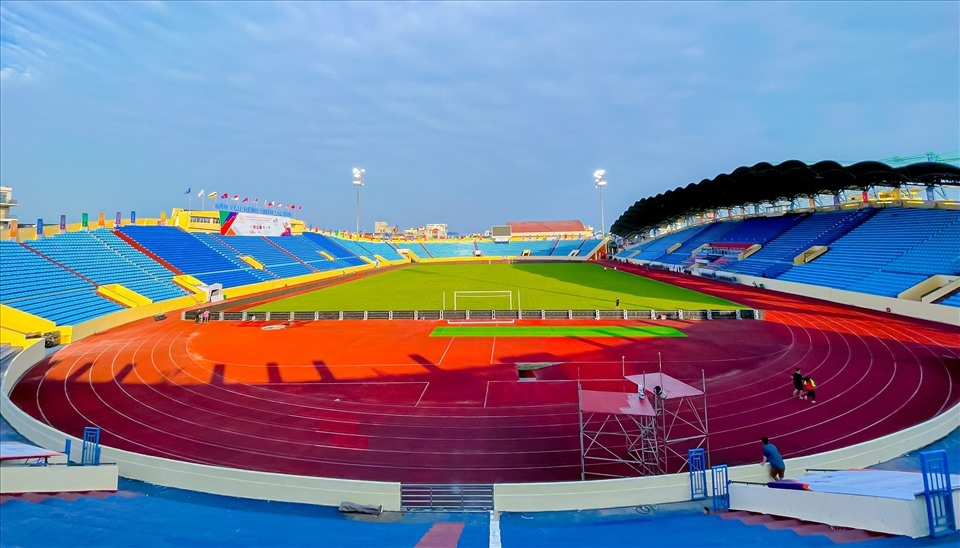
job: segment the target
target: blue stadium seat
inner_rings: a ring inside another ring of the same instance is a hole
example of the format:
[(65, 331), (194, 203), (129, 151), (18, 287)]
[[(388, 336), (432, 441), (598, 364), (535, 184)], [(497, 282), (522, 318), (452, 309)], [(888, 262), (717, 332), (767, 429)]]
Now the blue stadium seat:
[[(146, 269), (142, 266), (148, 261), (155, 266), (160, 266), (137, 250), (105, 229), (99, 229), (92, 232), (79, 232), (67, 233), (25, 243), (29, 247), (36, 250), (99, 285), (120, 284), (154, 301), (161, 301), (186, 296), (186, 292), (171, 281), (174, 273), (162, 267)], [(106, 239), (111, 240), (111, 246), (106, 243)]]
[(25, 246), (12, 241), (0, 241), (0, 254), (3, 258), (3, 274), (0, 278), (0, 302), (6, 305), (52, 321), (59, 325), (70, 325), (87, 321), (103, 315), (122, 310), (121, 306), (98, 295), (94, 282), (66, 269)]
[(171, 227), (126, 226), (119, 229), (122, 233), (183, 273), (191, 275), (207, 284), (220, 283), (225, 287), (237, 287), (277, 278), (271, 274), (256, 270), (237, 258), (229, 249), (207, 235), (196, 235)]

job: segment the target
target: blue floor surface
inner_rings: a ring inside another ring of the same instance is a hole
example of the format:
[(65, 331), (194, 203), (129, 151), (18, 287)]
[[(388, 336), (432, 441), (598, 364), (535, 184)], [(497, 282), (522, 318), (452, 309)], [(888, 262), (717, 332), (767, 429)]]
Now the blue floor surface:
[[(362, 548), (367, 547), (415, 547), (436, 522), (463, 523), (458, 548), (489, 547), (489, 515), (481, 513), (460, 514), (386, 513), (379, 517), (342, 514), (333, 508), (232, 498), (161, 487), (130, 480), (120, 480), (121, 493), (106, 498), (84, 497), (74, 500), (51, 498), (37, 502), (13, 499), (0, 504), (0, 547), (74, 547), (223, 546), (292, 547), (301, 546)], [(576, 512), (508, 513), (499, 516), (502, 547), (596, 548), (638, 544), (660, 547), (733, 546), (772, 546), (783, 547), (834, 546), (832, 540), (820, 535), (802, 536), (790, 530), (770, 530), (761, 525), (749, 525), (703, 513), (701, 502)], [(886, 538), (857, 544), (874, 548), (909, 546), (960, 546), (960, 537), (953, 535), (937, 539)], [(960, 470), (960, 429), (926, 449), (947, 449), (952, 470)], [(876, 467), (885, 469), (912, 470), (919, 468), (918, 451)], [(0, 441), (24, 441), (9, 425), (0, 417)]]

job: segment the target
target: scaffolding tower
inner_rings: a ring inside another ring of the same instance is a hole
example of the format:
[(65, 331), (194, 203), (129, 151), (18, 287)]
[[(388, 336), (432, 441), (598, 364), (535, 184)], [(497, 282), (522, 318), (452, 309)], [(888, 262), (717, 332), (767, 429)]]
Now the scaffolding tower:
[(707, 459), (706, 467), (709, 467), (709, 433), (706, 400), (705, 376), (702, 377), (702, 389), (696, 388), (661, 372), (625, 376), (625, 378), (638, 386), (638, 393), (643, 393), (650, 400), (656, 416), (656, 433), (660, 468), (666, 473), (678, 473), (688, 469), (688, 453), (690, 449), (703, 448)]
[(703, 389), (696, 388), (661, 372), (623, 376), (638, 387), (635, 392), (623, 392), (586, 390), (578, 383), (581, 467), (581, 479), (647, 476), (682, 472), (689, 469), (688, 457), (690, 449), (703, 448), (709, 468), (709, 446), (705, 383), (703, 378)]
[(662, 474), (658, 441), (656, 412), (649, 400), (636, 393), (585, 390), (578, 386), (580, 419), (581, 479), (585, 481), (588, 477), (615, 478), (637, 475), (644, 476)]

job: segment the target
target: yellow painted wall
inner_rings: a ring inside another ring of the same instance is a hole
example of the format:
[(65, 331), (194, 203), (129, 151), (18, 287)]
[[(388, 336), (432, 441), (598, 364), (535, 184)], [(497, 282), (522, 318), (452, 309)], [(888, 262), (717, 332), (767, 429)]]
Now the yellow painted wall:
[(36, 339), (27, 339), (23, 333), (18, 332), (7, 329), (0, 326), (0, 343), (10, 344), (11, 346), (23, 348), (29, 343), (32, 344)]
[(180, 275), (174, 276), (172, 280), (175, 284), (193, 294), (193, 298), (196, 303), (204, 302), (206, 299), (206, 293), (197, 287), (205, 285), (203, 282), (192, 276), (186, 274)]
[(0, 303), (0, 327), (16, 332), (23, 333), (46, 332), (54, 330), (56, 326), (54, 322), (22, 311)]
[(223, 293), (226, 299), (236, 298), (301, 284), (322, 280), (343, 277), (353, 273), (365, 271), (373, 269), (373, 265), (367, 264), (361, 266), (330, 271), (313, 273), (296, 277), (277, 280), (272, 280), (240, 287), (224, 288)]
[[(79, 340), (93, 334), (105, 331), (114, 327), (159, 314), (172, 313), (197, 304), (193, 297), (188, 296), (118, 311), (80, 324), (72, 326), (72, 340)], [(179, 322), (179, 317), (169, 319)]]
[(152, 300), (120, 284), (106, 284), (97, 287), (97, 293), (120, 304), (129, 308), (151, 304)]
[[(176, 226), (191, 232), (220, 233), (220, 212), (217, 210), (185, 210), (178, 208), (174, 208), (171, 213), (168, 225)], [(306, 228), (304, 221), (290, 217), (290, 226), (292, 234), (297, 235), (302, 234)], [(208, 220), (207, 222), (193, 222), (196, 218)], [(281, 212), (280, 215), (288, 215)]]
[[(0, 335), (0, 341), (14, 344), (13, 340), (22, 343), (22, 335), (28, 333), (44, 333), (52, 331), (61, 331), (61, 342), (65, 344), (72, 341), (72, 326), (58, 326), (53, 322), (8, 306), (0, 304), (0, 327), (2, 331)], [(14, 335), (18, 332), (21, 336)]]
[(259, 270), (263, 270), (265, 266), (253, 257), (248, 255), (243, 255), (245, 256), (240, 256), (240, 259), (255, 269)]

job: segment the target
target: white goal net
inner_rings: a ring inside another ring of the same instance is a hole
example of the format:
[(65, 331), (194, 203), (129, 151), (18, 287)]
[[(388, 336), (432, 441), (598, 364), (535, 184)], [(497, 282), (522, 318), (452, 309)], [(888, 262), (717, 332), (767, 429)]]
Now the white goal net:
[(512, 291), (503, 290), (501, 291), (453, 291), (453, 310), (514, 310), (514, 296)]

